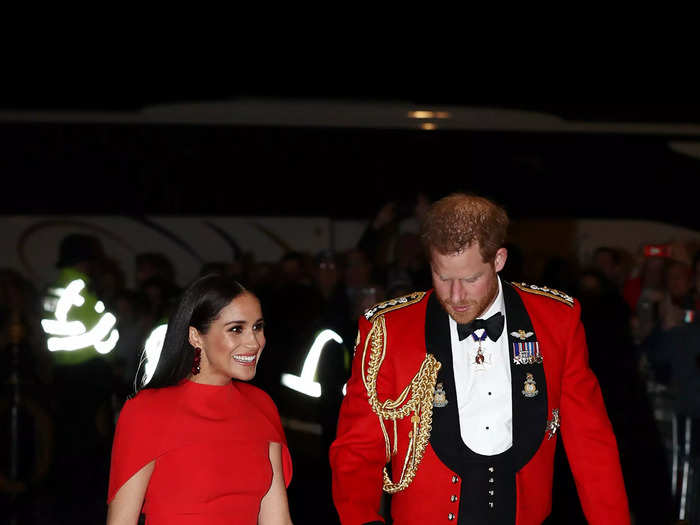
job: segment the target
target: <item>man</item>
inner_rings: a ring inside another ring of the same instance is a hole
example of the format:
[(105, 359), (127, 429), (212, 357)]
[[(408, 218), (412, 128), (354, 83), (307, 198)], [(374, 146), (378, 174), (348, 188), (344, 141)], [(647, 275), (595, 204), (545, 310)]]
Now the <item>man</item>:
[[(486, 199), (456, 193), (433, 204), (424, 222), (422, 238), (430, 257), (434, 290), (419, 292), (372, 307), (360, 321), (352, 373), (340, 413), (337, 437), (330, 451), (334, 501), (343, 525), (383, 523), (379, 510), (382, 489), (393, 494), (391, 511), (395, 525), (450, 522), (462, 524), (540, 524), (550, 512), (554, 453), (557, 436), (561, 432), (587, 520), (593, 524), (626, 524), (630, 521), (616, 443), (597, 382), (587, 363), (587, 351), (578, 302), (556, 290), (503, 282), (496, 275), (506, 263), (507, 251), (503, 248), (508, 222), (506, 212)], [(390, 472), (381, 470), (390, 459)]]

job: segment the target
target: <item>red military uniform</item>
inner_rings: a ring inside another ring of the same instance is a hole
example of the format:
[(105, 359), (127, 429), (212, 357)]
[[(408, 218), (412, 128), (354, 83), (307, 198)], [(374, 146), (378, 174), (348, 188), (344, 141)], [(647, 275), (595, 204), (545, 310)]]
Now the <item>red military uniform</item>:
[[(555, 290), (503, 283), (503, 289), (511, 359), (513, 446), (503, 453), (485, 457), (470, 450), (460, 436), (448, 317), (433, 294), (420, 292), (381, 304), (369, 310), (360, 321), (352, 373), (340, 413), (337, 437), (331, 448), (330, 459), (333, 472), (333, 497), (343, 525), (383, 522), (379, 511), (387, 453), (391, 455), (391, 479), (396, 481), (405, 476), (392, 499), (391, 513), (395, 525), (434, 523), (535, 525), (542, 523), (551, 511), (553, 460), (559, 427), (587, 520), (592, 524), (628, 525), (630, 518), (616, 443), (597, 381), (588, 364), (587, 350), (578, 302)], [(408, 414), (397, 414), (396, 409), (422, 393), (419, 385), (431, 382), (428, 403)], [(437, 376), (429, 374), (428, 354), (434, 356), (440, 364)], [(380, 365), (375, 379), (370, 367), (373, 351), (376, 355), (373, 363)], [(524, 395), (533, 380), (538, 393), (532, 397)], [(413, 382), (415, 388), (406, 396), (405, 388)], [(430, 441), (421, 449), (421, 434)], [(396, 428), (388, 415), (396, 415)], [(371, 394), (376, 391), (373, 410)]]

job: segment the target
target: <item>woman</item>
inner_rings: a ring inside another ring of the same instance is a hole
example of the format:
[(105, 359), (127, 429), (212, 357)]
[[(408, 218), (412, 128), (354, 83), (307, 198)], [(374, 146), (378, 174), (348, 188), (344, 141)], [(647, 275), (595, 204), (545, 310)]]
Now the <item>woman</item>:
[(245, 382), (255, 377), (256, 367), (265, 343), (264, 326), (259, 300), (237, 282), (210, 274), (194, 282), (184, 293), (169, 324), (160, 358), (152, 379), (136, 379), (142, 388), (122, 409), (114, 438), (108, 499), (108, 525), (136, 524), (143, 507), (147, 524), (291, 524), (286, 494), (291, 475), (291, 460), (275, 405), (263, 391)]

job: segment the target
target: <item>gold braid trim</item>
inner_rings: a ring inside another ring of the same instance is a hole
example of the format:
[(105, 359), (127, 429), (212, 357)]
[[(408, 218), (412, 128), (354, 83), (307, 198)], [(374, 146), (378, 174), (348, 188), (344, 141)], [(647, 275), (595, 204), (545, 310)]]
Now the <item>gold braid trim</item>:
[[(383, 470), (383, 488), (385, 492), (392, 494), (402, 491), (412, 482), (422, 458), (430, 436), (432, 421), (433, 399), (437, 375), (441, 365), (432, 354), (427, 354), (418, 372), (396, 400), (388, 399), (383, 402), (379, 401), (376, 389), (377, 376), (386, 354), (386, 327), (384, 315), (380, 315), (374, 319), (371, 329), (365, 341), (362, 358), (362, 379), (368, 395), (368, 401), (372, 410), (378, 415), (385, 441), (387, 463), (391, 460), (391, 456), (397, 454), (397, 421), (411, 414), (412, 430), (408, 433), (409, 443), (399, 481), (394, 483), (390, 477), (385, 466)], [(393, 449), (385, 425), (385, 421), (392, 421), (394, 438)], [(364, 366), (368, 345), (371, 349), (366, 374)], [(410, 400), (406, 400), (410, 392)]]

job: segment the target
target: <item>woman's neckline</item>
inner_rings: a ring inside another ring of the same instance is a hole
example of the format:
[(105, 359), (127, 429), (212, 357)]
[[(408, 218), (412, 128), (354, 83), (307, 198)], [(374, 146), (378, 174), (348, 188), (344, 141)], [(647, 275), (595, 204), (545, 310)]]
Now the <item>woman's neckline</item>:
[(182, 384), (187, 384), (194, 385), (198, 387), (214, 388), (225, 388), (233, 385), (233, 379), (224, 384), (218, 384), (200, 383), (192, 380), (188, 378), (184, 378)]

